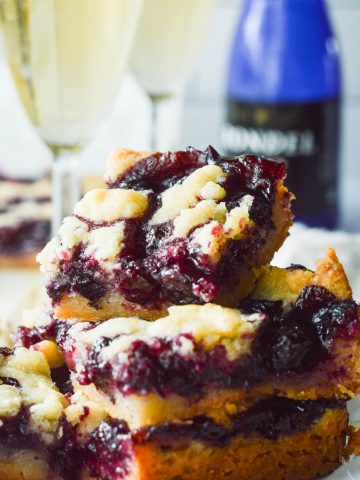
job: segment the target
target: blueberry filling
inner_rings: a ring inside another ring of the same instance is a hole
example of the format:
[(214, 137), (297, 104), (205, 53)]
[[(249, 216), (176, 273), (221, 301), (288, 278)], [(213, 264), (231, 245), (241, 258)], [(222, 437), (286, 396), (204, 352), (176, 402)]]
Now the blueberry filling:
[(56, 280), (50, 283), (47, 288), (48, 293), (50, 297), (55, 303), (59, 302), (66, 293), (75, 293), (88, 299), (91, 305), (97, 306), (98, 302), (105, 294), (107, 290), (108, 281), (106, 273), (101, 268), (95, 259), (85, 257), (83, 253), (83, 247), (81, 246), (76, 248), (71, 261), (62, 261), (61, 266), (61, 273), (57, 276)]
[(302, 265), (298, 264), (293, 264), (293, 263), (288, 267), (286, 269), (291, 271), (298, 270), (306, 271), (310, 271), (309, 269)]
[[(303, 374), (310, 373), (319, 368), (326, 369), (329, 365), (329, 382), (336, 380), (346, 373), (346, 365), (341, 365), (339, 372), (334, 372), (333, 355), (334, 342), (338, 339), (350, 340), (360, 333), (360, 320), (357, 303), (350, 301), (341, 301), (323, 287), (309, 286), (303, 289), (292, 307), (284, 310), (281, 302), (249, 300), (240, 305), (247, 313), (265, 313), (265, 318), (253, 341), (251, 353), (234, 360), (229, 360), (225, 346), (219, 345), (208, 351), (189, 334), (182, 334), (174, 338), (154, 338), (149, 343), (137, 339), (131, 344), (125, 359), (121, 356), (111, 362), (102, 360), (102, 350), (115, 339), (103, 338), (99, 339), (88, 353), (88, 358), (77, 372), (77, 377), (80, 383), (87, 384), (94, 382), (98, 387), (112, 395), (113, 390), (119, 390), (125, 395), (134, 393), (145, 394), (155, 392), (163, 396), (172, 393), (187, 396), (200, 394), (210, 387), (249, 389), (266, 381), (286, 380), (297, 383)], [(74, 368), (73, 354), (77, 352), (71, 340), (61, 344), (69, 367)], [(181, 353), (181, 343), (185, 340), (192, 342), (192, 348), (188, 354)], [(89, 329), (94, 328), (98, 323), (89, 325)]]
[(7, 255), (13, 255), (20, 252), (26, 253), (38, 250), (44, 246), (49, 239), (50, 235), (50, 222), (47, 220), (23, 220), (15, 226), (8, 226), (0, 227), (0, 254)]
[(63, 433), (57, 442), (47, 449), (46, 454), (48, 463), (54, 471), (64, 480), (76, 480), (80, 479), (80, 471), (83, 464), (83, 453), (80, 445), (77, 441), (75, 429), (69, 424), (63, 416), (60, 420), (59, 430)]
[(258, 403), (246, 411), (233, 415), (230, 429), (222, 424), (218, 424), (212, 419), (205, 416), (195, 417), (191, 422), (178, 425), (170, 423), (139, 429), (132, 437), (140, 443), (150, 441), (155, 441), (163, 447), (172, 445), (177, 442), (177, 438), (200, 441), (207, 444), (222, 447), (228, 444), (234, 436), (241, 435), (248, 438), (255, 434), (274, 441), (281, 436), (288, 436), (307, 429), (323, 416), (327, 409), (345, 408), (345, 402), (333, 399), (313, 401), (296, 401), (281, 397), (275, 398), (271, 397)]
[[(5, 255), (13, 255), (19, 253), (26, 253), (41, 249), (50, 238), (50, 220), (34, 219), (24, 219), (13, 225), (0, 226), (0, 254)], [(29, 201), (40, 204), (47, 203), (51, 201), (50, 197), (46, 196), (40, 197), (15, 196), (7, 201), (5, 207), (1, 209), (0, 213), (4, 213), (11, 212), (15, 206), (20, 205)], [(0, 190), (1, 188), (1, 182), (11, 182), (15, 185), (23, 184), (28, 185), (34, 183), (35, 179), (25, 178), (13, 178), (0, 174)]]
[(149, 442), (156, 444), (158, 448), (165, 450), (170, 449), (180, 449), (185, 447), (193, 441), (199, 441), (207, 446), (216, 447), (226, 447), (234, 437), (241, 435), (247, 438), (256, 435), (271, 440), (275, 440), (282, 436), (289, 436), (307, 429), (317, 422), (329, 409), (344, 408), (345, 402), (333, 400), (305, 401), (295, 401), (283, 398), (273, 398), (263, 401), (248, 410), (233, 417), (230, 426), (219, 425), (211, 418), (204, 416), (196, 417), (186, 422), (166, 423), (131, 431), (123, 421), (113, 419), (105, 421), (92, 433), (91, 439), (86, 448), (85, 463), (95, 477), (104, 480), (108, 478), (124, 479), (130, 472), (132, 459), (135, 445), (143, 445)]
[[(256, 256), (274, 227), (272, 220), (272, 210), (278, 182), (285, 178), (285, 165), (251, 155), (239, 157), (221, 157), (211, 146), (203, 152), (190, 148), (183, 152), (159, 154), (152, 155), (140, 161), (109, 186), (150, 190), (148, 210), (144, 218), (125, 220), (125, 247), (118, 258), (111, 278), (95, 259), (87, 256), (85, 252), (86, 246), (81, 244), (74, 251), (71, 259), (61, 260), (58, 273), (48, 286), (48, 294), (57, 305), (65, 295), (74, 293), (87, 298), (92, 306), (100, 308), (100, 300), (109, 292), (119, 292), (130, 302), (134, 302), (153, 308), (159, 308), (166, 302), (181, 304), (211, 302), (219, 293), (233, 289), (244, 271), (256, 260)], [(228, 210), (238, 207), (245, 195), (252, 195), (254, 199), (249, 214), (254, 225), (243, 239), (229, 241), (219, 262), (215, 264), (191, 241), (193, 230), (185, 237), (171, 238), (174, 226), (172, 220), (158, 225), (149, 225), (149, 219), (161, 203), (160, 195), (166, 188), (182, 181), (198, 168), (210, 164), (219, 165), (228, 176), (220, 185), (226, 190), (226, 196), (223, 200)], [(106, 224), (94, 225), (89, 222), (92, 229)]]
[(28, 408), (23, 408), (17, 415), (10, 417), (0, 417), (1, 424), (0, 429), (0, 443), (2, 447), (10, 450), (35, 450), (33, 451), (44, 453), (51, 468), (65, 480), (77, 480), (83, 460), (81, 449), (77, 443), (74, 428), (68, 423), (64, 417), (60, 418), (59, 427), (59, 439), (49, 446), (44, 443), (39, 432), (35, 432), (30, 421), (30, 412)]
[(17, 388), (21, 387), (19, 382), (16, 378), (10, 377), (8, 377), (0, 376), (0, 384), (3, 384), (16, 387)]
[(133, 454), (133, 446), (129, 434), (129, 430), (126, 423), (120, 420), (111, 419), (102, 422), (98, 428), (92, 433), (91, 438), (86, 447), (85, 454), (85, 464), (89, 470), (91, 475), (102, 480), (108, 479), (118, 479), (125, 478), (130, 471)]
[(7, 357), (13, 353), (13, 350), (7, 347), (0, 347), (0, 355), (4, 355), (2, 356)]
[(353, 301), (346, 301), (338, 300), (334, 295), (324, 288), (319, 286), (308, 286), (303, 289), (290, 311), (283, 312), (282, 302), (271, 302), (252, 300), (243, 303), (240, 307), (249, 313), (259, 312), (267, 314), (267, 318), (260, 333), (254, 343), (254, 349), (258, 354), (261, 364), (267, 371), (281, 374), (289, 372), (302, 373), (314, 368), (331, 357), (332, 348), (335, 340), (339, 338), (349, 340), (358, 334), (360, 326), (360, 318), (357, 304)]
[(51, 370), (51, 376), (52, 380), (58, 388), (61, 393), (65, 395), (73, 394), (74, 390), (70, 379), (70, 371), (66, 366), (62, 366)]
[[(26, 348), (30, 348), (31, 346), (44, 340), (53, 340), (56, 338), (59, 343), (62, 343), (66, 335), (67, 331), (70, 327), (70, 324), (64, 321), (53, 320), (45, 325), (40, 326), (31, 328), (23, 326), (19, 326), (16, 330), (13, 336), (14, 342)], [(1, 348), (0, 351), (1, 354)]]
[(28, 409), (22, 409), (16, 416), (1, 418), (0, 435), (0, 442), (2, 446), (9, 448), (26, 449), (30, 446), (35, 449), (40, 448), (42, 444), (40, 435), (34, 432), (30, 426), (29, 419), (30, 421), (30, 413)]

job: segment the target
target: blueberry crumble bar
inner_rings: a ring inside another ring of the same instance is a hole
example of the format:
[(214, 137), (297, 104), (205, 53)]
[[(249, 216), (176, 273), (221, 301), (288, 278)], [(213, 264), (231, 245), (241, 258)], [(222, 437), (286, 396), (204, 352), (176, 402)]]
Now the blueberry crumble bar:
[(67, 401), (54, 385), (50, 377), (50, 370), (44, 356), (37, 352), (21, 348), (12, 351), (6, 348), (0, 348), (0, 476), (7, 479), (22, 478), (34, 480), (38, 478), (43, 479), (45, 471), (52, 478), (60, 478), (51, 468), (46, 460), (46, 455), (52, 451), (52, 447), (56, 445), (60, 439), (60, 424), (65, 420), (63, 416)]
[(50, 233), (51, 201), (51, 180), (46, 177), (36, 180), (11, 178), (0, 175), (0, 266), (9, 266), (32, 267), (36, 266), (35, 254), (44, 247), (49, 239)]
[[(8, 480), (147, 480), (154, 478), (194, 480), (225, 478), (241, 480), (249, 477), (263, 479), (270, 471), (278, 478), (294, 479), (310, 478), (330, 472), (339, 465), (343, 457), (348, 419), (344, 402), (336, 400), (298, 401), (283, 398), (263, 400), (246, 410), (232, 414), (225, 423), (203, 415), (182, 421), (174, 421), (132, 429), (124, 421), (108, 417), (97, 404), (86, 399), (80, 392), (65, 396), (61, 394), (51, 380), (49, 367), (42, 352), (19, 347), (14, 350), (3, 348), (0, 352), (0, 478)], [(300, 453), (297, 457), (293, 456), (295, 446)]]
[(110, 416), (126, 421), (131, 429), (206, 414), (223, 421), (231, 413), (244, 410), (264, 395), (278, 395), (295, 399), (350, 398), (360, 391), (359, 370), (360, 317), (358, 305), (353, 301), (346, 276), (333, 250), (329, 250), (326, 257), (319, 261), (315, 272), (300, 268), (283, 269), (268, 267), (259, 279), (252, 294), (239, 305), (239, 309), (231, 309), (212, 304), (179, 306), (170, 307), (168, 316), (151, 322), (132, 317), (93, 322), (50, 319), (47, 324), (34, 327), (20, 327), (16, 334), (18, 342), (23, 345), (40, 345), (47, 340), (55, 339), (72, 374), (72, 382), (75, 388), (104, 407)]
[(112, 156), (111, 174), (107, 176), (108, 189), (96, 189), (85, 195), (75, 208), (73, 216), (66, 218), (56, 238), (52, 240), (38, 257), (42, 270), (47, 276), (47, 289), (54, 306), (55, 316), (59, 318), (83, 318), (94, 320), (133, 315), (148, 319), (163, 317), (171, 304), (201, 304), (211, 302), (227, 306), (236, 306), (240, 300), (249, 294), (261, 269), (268, 262), (287, 236), (292, 217), (290, 210), (291, 195), (283, 184), (286, 173), (284, 164), (251, 155), (236, 157), (221, 157), (212, 147), (203, 152), (190, 148), (184, 152), (144, 155), (136, 152), (122, 151)]
[(80, 474), (83, 467), (82, 452), (92, 433), (106, 417), (106, 413), (95, 404), (84, 399), (80, 393), (71, 396), (63, 396), (51, 380), (49, 365), (42, 353), (20, 347), (13, 350), (0, 347), (0, 479), (5, 480), (72, 480), (80, 479)]

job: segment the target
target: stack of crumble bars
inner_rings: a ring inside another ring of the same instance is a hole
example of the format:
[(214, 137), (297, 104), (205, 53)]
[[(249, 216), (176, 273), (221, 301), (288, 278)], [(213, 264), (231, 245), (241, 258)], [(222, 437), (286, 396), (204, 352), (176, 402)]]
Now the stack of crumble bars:
[(285, 165), (255, 156), (221, 157), (211, 146), (203, 152), (190, 148), (183, 152), (150, 154), (124, 150), (115, 152), (109, 160), (106, 178), (108, 188), (92, 190), (76, 205), (73, 216), (66, 218), (59, 232), (38, 257), (52, 304), (51, 312), (33, 313), (14, 335), (17, 347), (0, 351), (0, 478), (32, 480), (52, 479), (149, 480), (308, 480), (324, 476), (338, 467), (349, 450), (346, 402), (360, 391), (360, 315), (345, 274), (332, 248), (313, 271), (297, 264), (285, 269), (269, 266), (270, 261), (287, 236), (292, 219), (290, 208), (292, 197), (283, 183), (286, 175)]

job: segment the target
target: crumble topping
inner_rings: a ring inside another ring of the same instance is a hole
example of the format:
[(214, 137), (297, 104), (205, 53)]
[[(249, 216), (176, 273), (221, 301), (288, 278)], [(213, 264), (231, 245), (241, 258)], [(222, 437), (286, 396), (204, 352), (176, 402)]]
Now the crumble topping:
[(227, 216), (226, 221), (224, 226), (224, 230), (228, 238), (237, 240), (242, 237), (246, 228), (253, 225), (253, 221), (249, 218), (249, 212), (253, 202), (254, 197), (247, 195), (241, 199), (241, 201), (239, 206), (231, 210)]
[[(253, 200), (253, 196), (247, 195), (241, 201), (239, 206), (233, 209), (228, 212), (224, 204), (217, 205), (211, 200), (200, 202), (193, 210), (199, 207), (200, 213), (197, 217), (204, 222), (199, 221), (193, 224), (188, 220), (189, 230), (194, 226), (204, 223), (205, 225), (195, 230), (193, 238), (193, 242), (199, 245), (203, 253), (207, 255), (212, 263), (218, 262), (221, 258), (221, 252), (227, 241), (232, 239), (239, 240), (245, 235), (246, 230), (252, 226), (254, 222), (249, 218), (249, 213)], [(205, 202), (212, 202), (214, 203), (215, 207), (200, 210), (199, 206)], [(187, 216), (196, 221), (197, 215), (191, 215), (192, 210), (187, 210), (190, 214)], [(202, 210), (205, 210), (207, 217), (205, 213), (201, 219)], [(209, 219), (217, 220), (206, 223)], [(176, 228), (174, 228), (174, 236), (176, 233)], [(176, 219), (174, 223), (176, 227)], [(180, 220), (181, 214), (178, 218)]]
[(200, 195), (204, 200), (208, 199), (221, 200), (225, 198), (226, 194), (226, 193), (225, 189), (216, 183), (212, 181), (208, 181), (205, 185), (200, 191)]
[(91, 232), (87, 240), (88, 244), (85, 250), (85, 255), (92, 256), (101, 264), (105, 267), (109, 262), (113, 263), (116, 257), (121, 251), (123, 247), (123, 242), (125, 235), (123, 222), (109, 227), (102, 227), (91, 231)]
[(46, 202), (39, 203), (35, 201), (27, 201), (25, 202), (17, 203), (13, 205), (5, 207), (7, 208), (5, 212), (0, 214), (0, 227), (15, 227), (23, 221), (36, 220), (48, 220), (51, 216), (51, 205), (50, 201)]
[[(48, 443), (52, 441), (57, 430), (59, 419), (63, 412), (64, 408), (67, 404), (65, 397), (59, 392), (53, 383), (50, 376), (50, 369), (43, 354), (39, 352), (19, 347), (14, 352), (0, 355), (0, 377), (3, 384), (0, 385), (0, 415), (4, 417), (14, 416), (23, 408), (28, 408), (30, 416), (29, 422), (35, 430), (39, 431), (44, 441)], [(11, 379), (12, 385), (6, 385), (4, 379)]]
[(59, 236), (61, 239), (61, 244), (65, 249), (69, 250), (74, 247), (81, 243), (86, 241), (88, 235), (89, 229), (87, 224), (83, 221), (73, 216), (65, 218), (59, 230)]
[(193, 238), (193, 242), (198, 245), (203, 253), (208, 256), (210, 263), (217, 263), (221, 258), (221, 253), (226, 243), (226, 239), (224, 233), (223, 226), (215, 221), (211, 221), (211, 222), (197, 229), (194, 233)]
[(14, 386), (4, 384), (0, 384), (0, 416), (14, 416), (20, 411), (21, 407), (21, 396), (17, 388)]
[[(89, 434), (107, 417), (107, 415), (104, 410), (99, 404), (88, 399), (81, 390), (79, 390), (71, 396), (71, 403), (64, 411), (67, 421), (72, 425), (77, 427), (77, 432), (82, 436)], [(85, 414), (86, 418), (84, 419)]]
[(20, 199), (24, 201), (29, 199), (33, 200), (40, 199), (50, 199), (52, 195), (51, 188), (51, 183), (49, 179), (45, 178), (36, 181), (31, 181), (27, 182), (21, 181), (0, 180), (0, 210), (6, 207), (14, 199)]
[(96, 223), (111, 222), (123, 219), (134, 218), (142, 216), (148, 208), (148, 199), (145, 193), (133, 190), (119, 189), (105, 189), (100, 188), (89, 191), (76, 206), (74, 210), (75, 215)]
[[(91, 229), (86, 222), (74, 216), (65, 218), (57, 238), (51, 240), (37, 257), (42, 266), (41, 271), (50, 273), (56, 272), (62, 259), (70, 259), (72, 255), (72, 249), (81, 244), (86, 246), (84, 252), (87, 257), (94, 257), (104, 269), (111, 270), (124, 246), (123, 242), (125, 238), (125, 226), (120, 218), (127, 218), (126, 212), (115, 218), (115, 212), (107, 213), (106, 220), (96, 208), (86, 201), (84, 207), (83, 202), (88, 198), (103, 200), (104, 209), (108, 202), (109, 192), (111, 192), (109, 203), (113, 203), (119, 197), (119, 204), (115, 207), (122, 211), (124, 206), (120, 202), (128, 198), (130, 203), (139, 194), (142, 199), (147, 199), (142, 193), (121, 189), (105, 190), (90, 191), (77, 206), (74, 212), (81, 216), (85, 215), (85, 208), (94, 209), (91, 220), (103, 221), (111, 219), (119, 223)], [(169, 239), (184, 237), (193, 229), (201, 224), (195, 231), (191, 242), (199, 246), (203, 253), (209, 256), (209, 260), (214, 264), (221, 259), (221, 251), (228, 240), (241, 238), (247, 228), (251, 227), (253, 223), (249, 216), (249, 211), (253, 201), (253, 196), (247, 195), (242, 198), (239, 206), (228, 211), (224, 202), (217, 203), (212, 199), (201, 200), (193, 207), (180, 210), (179, 214), (174, 220), (174, 226), (173, 233)], [(211, 167), (213, 174), (222, 175), (222, 170), (213, 166), (208, 166), (198, 170)], [(193, 182), (197, 183), (200, 178), (208, 178), (209, 170), (204, 177), (195, 175), (198, 171), (193, 174)], [(163, 205), (153, 217), (151, 221), (165, 208), (169, 214), (169, 207)], [(135, 215), (135, 210), (128, 203), (125, 207)], [(179, 185), (171, 188), (183, 186)]]
[(43, 250), (36, 256), (36, 260), (40, 263), (40, 271), (43, 273), (47, 273), (54, 276), (59, 268), (59, 261), (58, 252), (61, 248), (61, 244), (58, 238), (56, 237), (47, 243)]
[(86, 245), (85, 251), (85, 255), (94, 257), (105, 269), (112, 267), (118, 254), (120, 254), (123, 247), (123, 242), (125, 235), (123, 221), (113, 225), (101, 227), (90, 230), (87, 224), (75, 217), (66, 217), (57, 237), (51, 240), (37, 257), (37, 261), (42, 265), (41, 270), (49, 273), (57, 271), (61, 259), (70, 259), (72, 255), (72, 250), (78, 245), (82, 244)]
[(196, 226), (205, 224), (210, 220), (216, 220), (223, 224), (226, 218), (227, 211), (225, 203), (218, 204), (213, 200), (208, 199), (201, 201), (193, 208), (185, 209), (181, 210), (179, 215), (174, 220), (174, 226), (173, 237), (183, 237)]
[(106, 180), (115, 180), (121, 175), (128, 170), (139, 161), (144, 158), (145, 158), (151, 154), (148, 152), (141, 152), (125, 149), (120, 149), (112, 152), (109, 157), (107, 161), (106, 176)]
[[(194, 341), (201, 342), (205, 350), (210, 350), (219, 345), (225, 346), (229, 359), (236, 358), (248, 352), (250, 348), (252, 339), (265, 315), (259, 314), (245, 315), (236, 310), (229, 309), (215, 305), (209, 304), (201, 306), (193, 305), (170, 307), (169, 315), (154, 322), (149, 322), (134, 318), (111, 319), (103, 322), (89, 330), (89, 323), (81, 323), (73, 325), (69, 330), (69, 335), (75, 340), (77, 352), (81, 357), (81, 352), (85, 349), (93, 347), (97, 340), (104, 338), (114, 339), (111, 343), (103, 348), (101, 357), (105, 361), (109, 361), (118, 355), (128, 350), (133, 342), (140, 340), (145, 342), (149, 342), (157, 338), (169, 338), (176, 337), (182, 334), (190, 334)], [(191, 353), (194, 343), (185, 339), (177, 346), (183, 355)]]
[[(224, 172), (219, 166), (213, 165), (208, 165), (199, 168), (189, 175), (181, 184), (177, 184), (164, 191), (161, 196), (162, 204), (161, 208), (156, 212), (150, 220), (150, 224), (154, 225), (166, 222), (173, 219), (178, 216), (183, 209), (194, 207), (201, 199), (201, 191), (205, 188), (206, 199), (214, 199), (218, 200), (225, 197), (226, 193), (221, 187), (220, 196), (218, 189), (213, 187), (212, 184), (224, 181), (226, 177)], [(213, 193), (215, 198), (210, 195)], [(210, 181), (210, 186), (208, 185)]]

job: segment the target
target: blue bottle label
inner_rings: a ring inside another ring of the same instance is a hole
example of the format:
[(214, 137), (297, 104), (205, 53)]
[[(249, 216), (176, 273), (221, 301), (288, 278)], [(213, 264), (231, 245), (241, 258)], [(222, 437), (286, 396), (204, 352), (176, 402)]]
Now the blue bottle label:
[(226, 120), (221, 133), (222, 148), (226, 154), (237, 155), (246, 152), (286, 160), (288, 168), (287, 186), (297, 197), (293, 207), (296, 219), (309, 224), (331, 228), (336, 227), (338, 212), (337, 197), (338, 183), (339, 123), (340, 101), (335, 99), (307, 103), (287, 104), (252, 103), (228, 99)]

